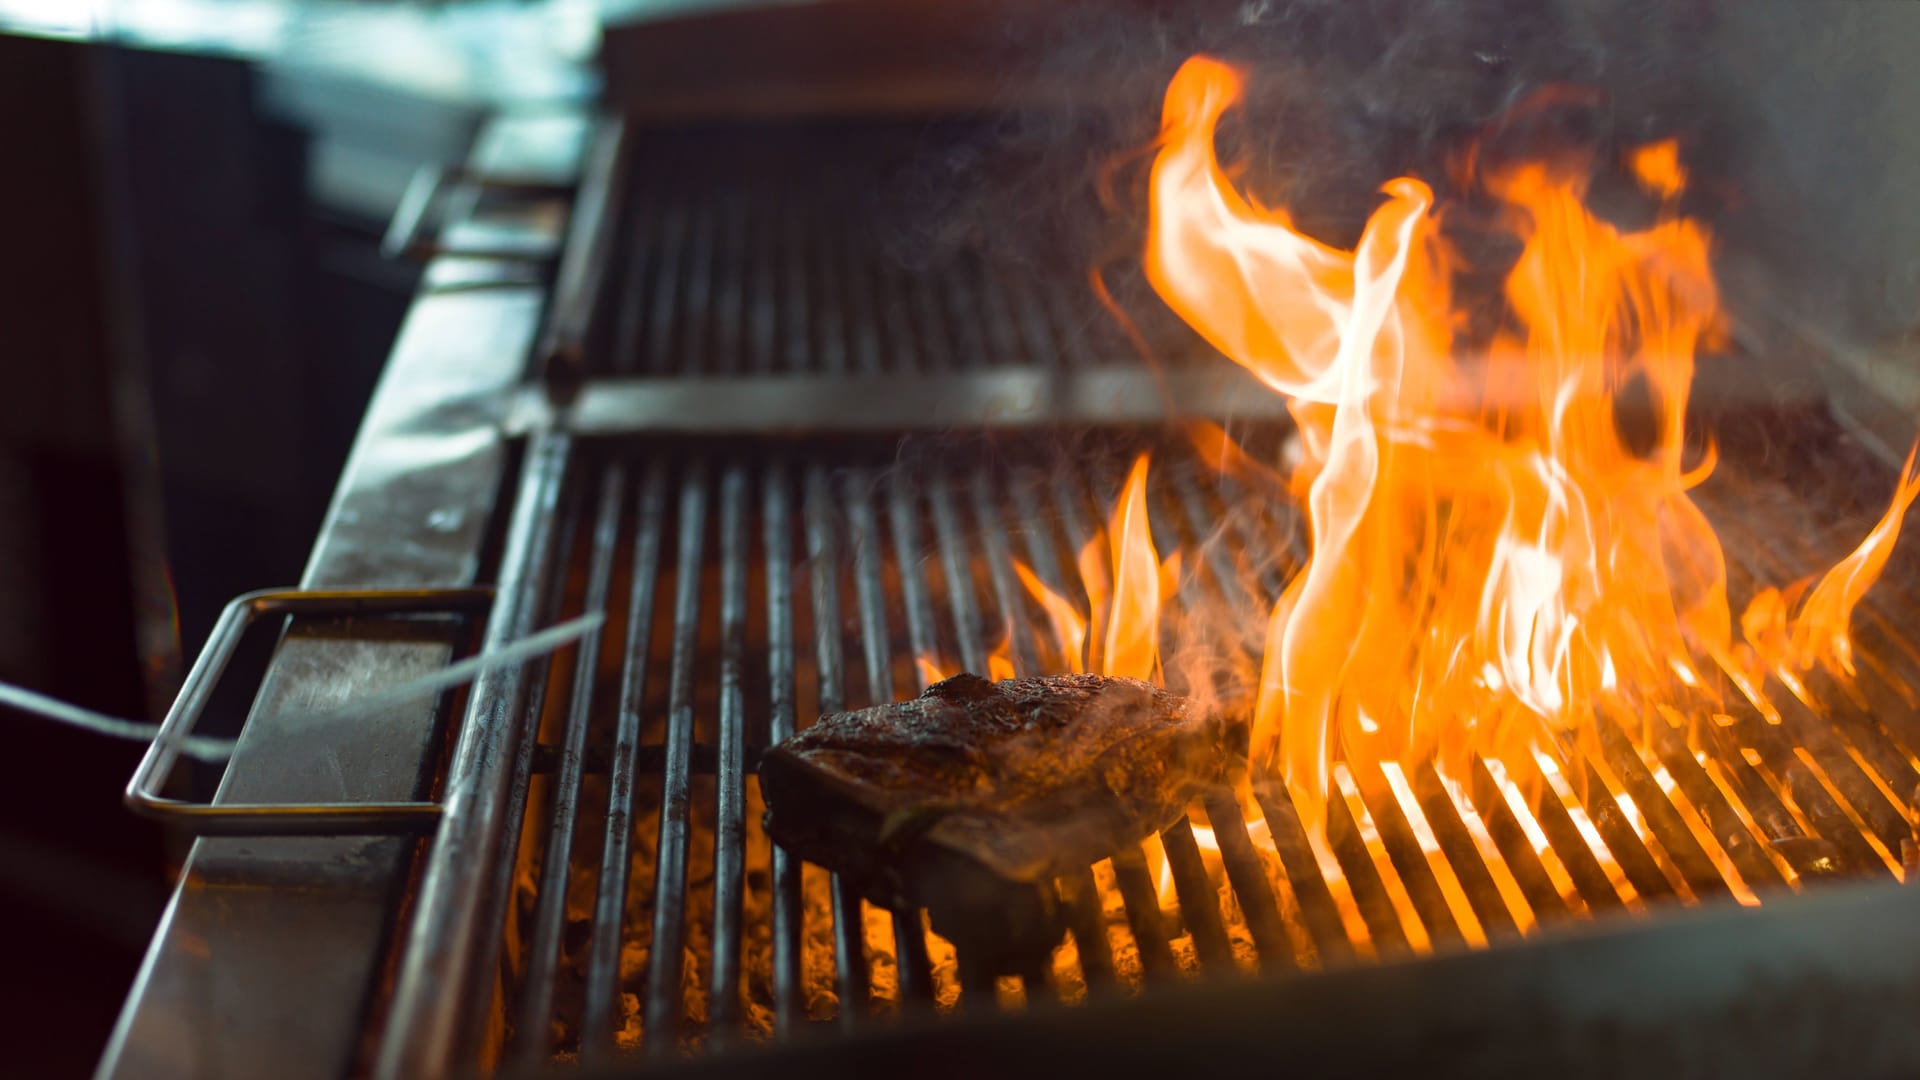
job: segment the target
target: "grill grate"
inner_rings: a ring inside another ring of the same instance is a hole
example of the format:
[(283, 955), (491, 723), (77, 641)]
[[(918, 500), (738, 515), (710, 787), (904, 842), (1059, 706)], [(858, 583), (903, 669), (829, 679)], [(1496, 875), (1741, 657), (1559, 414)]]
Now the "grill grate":
[(916, 204), (928, 183), (913, 166), (927, 147), (966, 142), (964, 125), (851, 125), (821, 129), (784, 127), (743, 138), (735, 131), (649, 132), (632, 151), (643, 166), (627, 200), (632, 209), (612, 295), (619, 296), (618, 341), (605, 363), (612, 373), (663, 376), (771, 374), (920, 374), (1009, 367), (1081, 369), (1132, 364), (1143, 344), (1165, 363), (1181, 365), (1214, 357), (1153, 299), (1131, 259), (1108, 275), (1108, 284), (1132, 314), (1137, 343), (1087, 287), (1084, 265), (1044, 265), (1016, 199), (1009, 209)]
[[(430, 860), (385, 1039), (387, 1076), (437, 1071), (486, 1040), (492, 1061), (651, 1055), (872, 1024), (887, 1012), (947, 1011), (1130, 991), (1201, 976), (1330, 968), (1512, 942), (1554, 926), (1696, 903), (1756, 903), (1831, 878), (1904, 878), (1915, 854), (1913, 798), (1920, 774), (1920, 667), (1912, 558), (1901, 552), (1857, 618), (1862, 678), (1848, 689), (1811, 677), (1825, 717), (1787, 698), (1772, 719), (1735, 702), (1717, 717), (1605, 715), (1594, 737), (1524, 760), (1337, 768), (1323, 832), (1306, 830), (1296, 794), (1274, 783), (1212, 793), (1159, 838), (1058, 882), (1071, 933), (1048, 971), (995, 980), (911, 915), (890, 915), (767, 842), (754, 772), (761, 750), (826, 713), (891, 701), (925, 688), (938, 670), (984, 670), (1000, 655), (1022, 674), (1063, 670), (1046, 615), (1018, 581), (1016, 558), (1065, 597), (1082, 595), (1083, 559), (1137, 449), (1153, 448), (1150, 522), (1158, 549), (1185, 551), (1180, 609), (1245, 614), (1207, 624), (1213, 666), (1169, 673), (1172, 684), (1246, 672), (1259, 656), (1266, 606), (1306, 553), (1298, 512), (1279, 491), (1251, 491), (1195, 459), (1192, 449), (1119, 432), (907, 437), (884, 446), (854, 438), (592, 439), (535, 428), (515, 520), (502, 561), (517, 620), (603, 611), (602, 630), (516, 682), (501, 676), (472, 695), (495, 736), (473, 733), (472, 776), (506, 792), (507, 913), (497, 921), (492, 868), (465, 867), (449, 833), (488, 850), (491, 822), (448, 813)], [(902, 133), (851, 126), (820, 131), (646, 133), (634, 147), (623, 242), (608, 267), (597, 371), (645, 389), (720, 377), (836, 375), (989, 377), (1008, 369), (1127, 372), (1141, 344), (1167, 367), (1224, 365), (1129, 281), (1114, 282), (1139, 335), (1131, 337), (1073, 278), (926, 230), (913, 252), (878, 237), (916, 234), (875, 209), (871, 198)], [(1725, 540), (1733, 599), (1835, 560), (1877, 514), (1886, 486), (1822, 416), (1751, 429), (1721, 424), (1723, 465), (1696, 497)], [(1251, 431), (1249, 450), (1274, 461), (1285, 430), (1275, 424)], [(443, 1005), (449, 980), (493, 1009)], [(502, 926), (505, 937), (462, 941), (467, 926)], [(888, 415), (902, 432), (936, 425)]]
[[(1920, 655), (1893, 632), (1910, 597), (1895, 581), (1862, 617), (1867, 658), (1858, 691), (1828, 720), (1786, 702), (1777, 726), (1747, 709), (1702, 722), (1611, 715), (1594, 740), (1525, 762), (1475, 761), (1468, 776), (1443, 776), (1434, 765), (1339, 768), (1324, 843), (1303, 829), (1292, 792), (1256, 785), (1252, 824), (1231, 792), (1216, 793), (1155, 843), (1060, 883), (1073, 936), (1045, 977), (991, 983), (913, 916), (888, 918), (770, 847), (760, 829), (752, 768), (764, 746), (825, 712), (892, 700), (929, 683), (915, 656), (981, 671), (1000, 638), (1020, 673), (1058, 669), (1039, 633), (1046, 617), (1017, 585), (1013, 559), (1075, 596), (1070, 568), (1116, 493), (1129, 446), (980, 445), (932, 439), (870, 452), (849, 446), (799, 461), (745, 451), (668, 460), (641, 447), (605, 447), (579, 461), (561, 613), (601, 607), (609, 617), (602, 639), (558, 656), (548, 677), (543, 737), (506, 956), (514, 1044), (529, 1058), (645, 1047), (653, 1053), (792, 1033), (812, 1023), (863, 1024), (874, 1009), (951, 1008), (1239, 971), (1311, 968), (1495, 944), (1559, 923), (1689, 902), (1756, 901), (1827, 878), (1903, 876), (1913, 837), (1910, 797), (1920, 776), (1912, 693)], [(1299, 551), (1294, 517), (1166, 446), (1156, 448), (1151, 514), (1159, 546), (1199, 554), (1182, 578), (1190, 599), (1230, 600), (1236, 591), (1284, 579), (1286, 564), (1250, 565), (1245, 551)], [(1703, 503), (1737, 556), (1729, 572), (1736, 592), (1836, 554), (1821, 535), (1771, 533), (1761, 523), (1812, 512), (1783, 481), (1733, 464), (1705, 489)]]

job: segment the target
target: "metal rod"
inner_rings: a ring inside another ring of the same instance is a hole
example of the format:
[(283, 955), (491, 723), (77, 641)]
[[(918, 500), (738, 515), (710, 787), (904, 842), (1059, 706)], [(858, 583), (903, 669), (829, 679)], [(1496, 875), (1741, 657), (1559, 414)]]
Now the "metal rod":
[(1162, 844), (1173, 880), (1183, 921), (1192, 937), (1196, 953), (1203, 967), (1224, 973), (1235, 970), (1233, 951), (1222, 920), (1218, 894), (1208, 877), (1202, 857), (1189, 822), (1183, 819), (1161, 833)]
[(962, 263), (956, 276), (963, 280), (970, 277), (978, 279), (979, 287), (972, 291), (978, 313), (976, 317), (989, 341), (987, 355), (1008, 364), (1034, 361), (1025, 355), (1013, 329), (1011, 315), (996, 284), (997, 275), (989, 271), (977, 260), (969, 259)]
[(777, 369), (779, 352), (776, 334), (780, 305), (777, 287), (778, 216), (770, 198), (755, 198), (750, 201), (748, 230), (750, 237), (751, 260), (750, 347), (751, 370), (757, 374), (768, 374)]
[[(1468, 787), (1470, 799), (1534, 915), (1543, 924), (1564, 921), (1585, 911), (1583, 898), (1577, 893), (1569, 899), (1564, 895), (1546, 867), (1546, 856), (1535, 847), (1534, 839), (1506, 799), (1506, 792), (1496, 783), (1484, 761), (1477, 758), (1472, 761)], [(1556, 853), (1553, 859), (1558, 866), (1560, 861)]]
[(940, 305), (934, 295), (927, 273), (912, 274), (906, 285), (915, 321), (920, 330), (914, 339), (919, 346), (922, 371), (949, 371), (962, 365), (956, 364), (954, 357), (954, 338), (947, 330), (939, 313)]
[(989, 348), (982, 333), (982, 314), (964, 274), (961, 260), (955, 260), (942, 267), (936, 267), (930, 275), (944, 304), (945, 312), (956, 346), (960, 369), (971, 370), (992, 366), (995, 359), (1004, 356)]
[(1339, 909), (1321, 872), (1290, 793), (1281, 783), (1256, 779), (1252, 788), (1256, 801), (1261, 808), (1276, 850), (1301, 913), (1301, 918), (1325, 967), (1331, 961), (1350, 959), (1354, 953), (1353, 943), (1347, 934)]
[(786, 374), (812, 373), (816, 349), (813, 344), (810, 317), (814, 306), (809, 294), (803, 256), (807, 248), (803, 225), (799, 212), (789, 204), (782, 207), (781, 219), (784, 257), (784, 301), (779, 307), (785, 315), (787, 334), (786, 362), (781, 368)]
[(627, 609), (625, 652), (612, 753), (608, 773), (608, 808), (586, 977), (581, 1041), (583, 1058), (594, 1061), (612, 1051), (619, 1000), (619, 958), (631, 871), (637, 766), (651, 645), (651, 632), (659, 578), (658, 572), (666, 515), (667, 468), (664, 460), (650, 462), (640, 488)]
[[(586, 746), (602, 633), (597, 630), (582, 638), (575, 651), (572, 689), (565, 729), (561, 736), (552, 799), (553, 806), (524, 983), (519, 1033), (523, 1058), (532, 1064), (545, 1058), (548, 1050), (547, 1032), (551, 1015), (567, 907), (566, 900), (574, 832), (578, 814)], [(606, 609), (626, 485), (626, 473), (617, 461), (608, 465), (601, 479), (582, 610), (599, 611)]]
[[(845, 485), (855, 545), (855, 575), (870, 703), (878, 705), (894, 701), (895, 690), (890, 661), (892, 650), (886, 627), (878, 528), (868, 493), (873, 483), (864, 471), (850, 471)], [(910, 643), (915, 655), (933, 657), (931, 608), (923, 576), (909, 568), (920, 559), (910, 506), (899, 489), (891, 490), (890, 519), (893, 528), (896, 558), (907, 615)], [(892, 912), (896, 962), (902, 1001), (932, 1001), (933, 993), (931, 963), (919, 912)], [(927, 683), (924, 671), (916, 664), (922, 691)]]
[(738, 375), (744, 367), (742, 328), (746, 325), (745, 261), (747, 256), (746, 211), (744, 200), (736, 191), (720, 201), (721, 230), (725, 239), (715, 241), (720, 250), (719, 269), (716, 275), (715, 325), (713, 331), (713, 368), (722, 375)]
[(746, 526), (748, 485), (745, 466), (736, 462), (723, 473), (720, 486), (720, 546), (721, 558), (719, 719), (716, 822), (715, 826), (712, 953), (709, 1014), (714, 1038), (724, 1044), (732, 1035), (740, 1014), (740, 958), (743, 912), (746, 832), (745, 787), (746, 730), (745, 709)]
[(683, 284), (684, 298), (676, 310), (682, 330), (679, 348), (681, 371), (691, 374), (710, 374), (713, 353), (709, 343), (712, 315), (714, 259), (714, 208), (712, 199), (700, 198), (690, 212), (691, 218), (688, 266)]
[[(482, 966), (485, 956), (498, 948), (499, 925), (483, 925), (489, 869), (496, 865), (505, 832), (520, 732), (521, 665), (487, 670), (476, 679), (448, 773), (441, 820), (425, 866), (397, 977), (385, 1036), (376, 1065), (376, 1075), (389, 1078), (448, 1075), (463, 1067), (466, 995), (448, 989), (492, 981), (492, 971)], [(497, 597), (482, 647), (500, 647), (526, 633), (538, 607), (549, 558), (556, 508), (571, 444), (568, 435), (555, 433), (537, 437), (528, 449), (500, 561)]]
[(680, 267), (687, 225), (685, 204), (664, 193), (659, 234), (660, 245), (656, 252), (652, 315), (647, 321), (648, 332), (642, 368), (658, 375), (672, 371), (671, 345), (681, 306), (677, 295), (685, 276)]
[(1766, 853), (1768, 837), (1749, 826), (1745, 808), (1736, 808), (1715, 783), (1679, 733), (1663, 722), (1649, 724), (1650, 748), (1700, 816), (1743, 880), (1757, 893), (1763, 890), (1785, 888), (1788, 883), (1783, 871)]
[(1065, 352), (1051, 331), (1044, 311), (1034, 293), (1035, 285), (1030, 281), (1008, 282), (1003, 275), (994, 275), (994, 286), (1006, 295), (1006, 303), (1010, 304), (1023, 345), (1023, 352), (1036, 365), (1057, 370), (1065, 367)]
[(1327, 844), (1339, 864), (1363, 921), (1380, 957), (1400, 957), (1408, 954), (1412, 948), (1384, 879), (1361, 832), (1359, 823), (1347, 801), (1338, 791), (1327, 800), (1326, 833)]
[(1084, 870), (1061, 879), (1060, 886), (1069, 929), (1074, 939), (1082, 973), (1089, 991), (1115, 983), (1115, 972), (1110, 938), (1096, 883), (1090, 871)]
[(974, 582), (968, 565), (969, 551), (962, 535), (946, 469), (935, 466), (927, 486), (945, 583), (963, 668), (983, 677), (988, 675), (988, 650), (974, 593)]
[[(553, 678), (553, 656), (547, 656), (525, 681), (523, 736), (516, 751), (506, 817), (508, 823), (490, 884), (488, 908), (480, 915), (479, 926), (503, 927), (507, 915), (518, 861), (518, 844), (523, 833), (535, 747), (544, 724), (547, 700)], [(484, 978), (467, 987), (468, 1043), (477, 1041), (476, 1033), (487, 1020), (496, 982)], [(579, 504), (584, 498), (584, 492), (578, 493), (558, 524), (558, 542), (554, 549), (564, 561), (571, 558), (581, 517)], [(570, 600), (568, 575), (562, 574), (547, 585), (536, 619), (556, 618)], [(495, 971), (502, 938), (496, 934), (482, 939), (485, 955), (474, 967), (479, 971)], [(540, 1047), (529, 1055), (536, 1061), (545, 1047)]]
[[(1041, 480), (1032, 473), (1023, 472), (1016, 475), (1009, 484), (1029, 563), (1035, 576), (1058, 596), (1069, 596), (1069, 590), (1057, 556), (1052, 520), (1042, 512), (1036, 492)], [(1060, 658), (1064, 667), (1070, 669), (1085, 662), (1084, 651), (1082, 656)], [(1062, 649), (1070, 647), (1070, 643), (1061, 642)]]
[(1280, 916), (1277, 898), (1255, 848), (1240, 808), (1231, 790), (1208, 794), (1204, 803), (1227, 877), (1234, 891), (1263, 968), (1268, 971), (1287, 970), (1294, 966), (1292, 949)]
[[(769, 464), (764, 474), (762, 519), (767, 587), (767, 633), (769, 692), (769, 740), (776, 745), (793, 735), (796, 731), (794, 614), (789, 517), (789, 480), (786, 469), (778, 461)], [(771, 853), (772, 969), (775, 1036), (789, 1038), (804, 1019), (802, 991), (802, 862), (775, 844)]]
[(629, 240), (631, 246), (624, 259), (624, 278), (620, 286), (621, 295), (615, 321), (610, 367), (616, 375), (631, 375), (639, 369), (649, 320), (647, 298), (648, 275), (655, 238), (660, 229), (661, 199), (636, 196)]
[(616, 204), (614, 194), (622, 189), (628, 158), (623, 121), (616, 117), (601, 120), (587, 159), (568, 224), (567, 237), (557, 272), (553, 303), (539, 351), (548, 380), (577, 378), (585, 374), (587, 338), (592, 328), (618, 231), (610, 217)]
[(1581, 778), (1577, 793), (1586, 807), (1588, 815), (1620, 868), (1638, 893), (1646, 899), (1668, 899), (1677, 895), (1673, 882), (1668, 878), (1639, 834), (1619, 806), (1612, 792), (1582, 751), (1570, 755), (1566, 765), (1579, 771), (1568, 774)]
[(1409, 786), (1476, 918), (1490, 941), (1519, 936), (1519, 927), (1486, 862), (1461, 816), (1460, 812), (1431, 763), (1424, 763), (1410, 771)]
[[(810, 570), (820, 716), (838, 713), (846, 708), (839, 578), (842, 555), (825, 467), (815, 462), (806, 472), (804, 512)], [(838, 1018), (842, 1027), (851, 1027), (868, 1008), (870, 995), (861, 899), (836, 873), (830, 881), (837, 991), (840, 1003)]]
[(1517, 755), (1518, 760), (1503, 763), (1520, 791), (1543, 793), (1534, 803), (1535, 817), (1553, 852), (1567, 871), (1580, 896), (1593, 912), (1624, 909), (1625, 903), (1581, 831), (1560, 799), (1554, 796), (1534, 760), (1528, 755)]
[(885, 369), (900, 372), (914, 372), (922, 369), (920, 341), (912, 328), (910, 304), (905, 285), (900, 275), (887, 273), (876, 264), (869, 270), (886, 339), (881, 365)]
[(1448, 904), (1436, 875), (1399, 804), (1394, 798), (1379, 764), (1360, 755), (1348, 764), (1362, 800), (1371, 818), (1394, 871), (1432, 941), (1437, 945), (1456, 945), (1464, 940), (1461, 930)]
[(1034, 619), (1029, 617), (1021, 588), (1017, 581), (1005, 523), (994, 495), (991, 475), (984, 469), (974, 471), (969, 487), (974, 518), (987, 558), (990, 581), (1005, 633), (1009, 635), (1010, 657), (1017, 673), (1023, 676), (1041, 674)]
[(649, 439), (683, 436), (763, 440), (772, 436), (881, 435), (944, 430), (1043, 431), (1079, 426), (1116, 427), (1162, 424), (1181, 415), (1231, 409), (1280, 417), (1280, 405), (1246, 398), (1255, 381), (1238, 368), (1213, 368), (1176, 372), (1159, 379), (1129, 367), (1067, 372), (1004, 365), (974, 372), (899, 373), (852, 370), (810, 375), (791, 371), (733, 376), (679, 372), (597, 377), (586, 380), (561, 408), (538, 386), (509, 396), (502, 425), (512, 435), (558, 426), (583, 436)]
[(1116, 886), (1124, 901), (1127, 918), (1138, 950), (1143, 973), (1150, 979), (1166, 979), (1178, 974), (1171, 950), (1164, 919), (1159, 906), (1156, 887), (1140, 847), (1134, 846), (1122, 850), (1111, 858)]
[(658, 835), (652, 935), (648, 953), (645, 1004), (645, 1044), (650, 1056), (666, 1056), (677, 1046), (677, 1031), (683, 1005), (681, 981), (686, 934), (686, 897), (690, 827), (690, 753), (694, 732), (695, 673), (708, 490), (706, 463), (694, 461), (681, 481), (666, 746)]
[[(1696, 900), (1731, 899), (1733, 892), (1677, 807), (1645, 765), (1622, 724), (1623, 718), (1604, 708), (1598, 711), (1592, 733), (1601, 753), (1601, 760), (1636, 804), (1647, 827)], [(1657, 716), (1652, 722), (1664, 724)]]
[(836, 374), (844, 373), (849, 368), (849, 346), (854, 319), (840, 277), (837, 254), (839, 230), (829, 227), (819, 231), (819, 240), (812, 244), (814, 275), (819, 297), (816, 313), (817, 342), (823, 370)]

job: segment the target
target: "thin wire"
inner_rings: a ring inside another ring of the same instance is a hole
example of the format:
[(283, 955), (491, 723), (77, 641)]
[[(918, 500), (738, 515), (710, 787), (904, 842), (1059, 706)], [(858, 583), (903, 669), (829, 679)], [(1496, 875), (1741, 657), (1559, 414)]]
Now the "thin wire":
[[(591, 612), (536, 632), (502, 647), (462, 660), (438, 671), (329, 709), (308, 711), (302, 723), (353, 721), (468, 681), (486, 670), (532, 659), (555, 650), (597, 630), (605, 619), (601, 612)], [(160, 725), (127, 720), (86, 709), (16, 685), (0, 682), (0, 706), (108, 737), (132, 741), (151, 742), (159, 737)], [(183, 755), (202, 762), (223, 763), (232, 756), (236, 739), (188, 735), (174, 737), (172, 743)]]
[[(125, 720), (83, 708), (22, 687), (0, 682), (0, 704), (17, 711), (62, 723), (75, 728), (110, 737), (132, 741), (152, 741), (160, 733), (158, 725)], [(181, 753), (196, 760), (213, 763), (225, 762), (232, 753), (235, 740), (201, 736), (188, 736), (177, 741)]]

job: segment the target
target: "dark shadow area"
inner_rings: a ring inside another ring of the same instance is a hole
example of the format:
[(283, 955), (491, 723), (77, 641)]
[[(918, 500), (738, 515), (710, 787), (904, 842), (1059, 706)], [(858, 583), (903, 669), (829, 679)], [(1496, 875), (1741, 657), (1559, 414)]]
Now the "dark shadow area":
[[(327, 208), (310, 189), (311, 133), (263, 103), (258, 68), (240, 61), (0, 35), (0, 139), (11, 159), (0, 175), (0, 204), (10, 209), (0, 280), (0, 678), (115, 716), (156, 719), (226, 600), (241, 591), (296, 582), (413, 285), (413, 270), (378, 260), (378, 222)], [(185, 844), (125, 812), (119, 794), (142, 750), (11, 714), (4, 717), (16, 776), (0, 789), (0, 918), (18, 931), (0, 978), (10, 1075), (82, 1076), (93, 1068), (152, 932)], [(180, 778), (183, 792), (206, 798), (210, 774)], [(237, 728), (239, 710), (209, 716), (208, 731)]]

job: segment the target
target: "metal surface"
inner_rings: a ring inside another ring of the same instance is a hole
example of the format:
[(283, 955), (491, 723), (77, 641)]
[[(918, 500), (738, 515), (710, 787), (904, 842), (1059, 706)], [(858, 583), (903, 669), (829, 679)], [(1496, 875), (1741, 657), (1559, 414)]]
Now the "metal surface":
[(449, 200), (449, 192), (457, 190), (532, 199), (567, 198), (572, 193), (572, 186), (536, 178), (526, 178), (466, 169), (444, 169), (436, 165), (425, 165), (416, 170), (400, 200), (381, 240), (380, 251), (388, 258), (426, 259), (444, 256), (475, 260), (541, 262), (554, 258), (560, 245), (541, 240), (515, 245), (471, 243), (459, 244), (423, 236), (436, 220), (435, 211)]
[[(1722, 908), (1674, 913), (1656, 921), (1582, 928), (1495, 952), (1456, 953), (1425, 960), (1314, 976), (1198, 984), (1084, 1008), (1041, 1007), (984, 1018), (894, 1025), (837, 1041), (813, 1040), (683, 1064), (663, 1075), (692, 1078), (913, 1076), (946, 1077), (1079, 1075), (1271, 1077), (1279, 1073), (1329, 1077), (1555, 1077), (1622, 1080), (1651, 1076), (1903, 1077), (1920, 1069), (1920, 1037), (1909, 1017), (1920, 1004), (1920, 893), (1890, 885), (1794, 897), (1759, 910)], [(610, 1068), (552, 1074), (607, 1078), (629, 1074)]]
[[(413, 848), (410, 839), (352, 838), (208, 838), (195, 844), (98, 1069), (100, 1077), (338, 1077), (361, 1060), (365, 1016), (392, 934), (393, 913)], [(441, 258), (429, 267), (430, 282), (496, 283), (486, 289), (429, 287), (415, 303), (375, 395), (302, 581), (303, 588), (446, 586), (473, 582), (507, 454), (486, 403), (523, 374), (543, 305), (543, 289), (519, 284), (498, 265)], [(287, 631), (263, 683), (215, 803), (295, 800), (384, 802), (424, 797), (438, 749), (436, 708), (424, 702), (323, 730), (291, 726), (284, 718), (408, 681), (445, 666), (455, 641), (443, 628), (427, 631), (399, 624), (350, 627), (326, 620), (299, 620)], [(497, 120), (486, 129), (473, 157), (475, 168), (567, 182), (576, 168), (586, 128), (579, 117), (547, 116)], [(558, 240), (558, 224), (482, 205), (446, 230), (452, 241), (548, 229), (549, 243)]]
[(1186, 417), (1283, 420), (1286, 402), (1236, 366), (1224, 364), (1211, 370), (1156, 373), (1135, 369), (1053, 370), (1022, 368), (939, 375), (820, 376), (798, 375), (597, 379), (588, 382), (563, 406), (554, 406), (542, 389), (521, 393), (506, 420), (509, 431), (524, 432), (558, 425), (583, 436), (770, 436), (922, 430), (1020, 429), (1161, 423)]
[(167, 798), (158, 793), (179, 757), (181, 741), (191, 734), (246, 631), (261, 618), (274, 616), (351, 617), (470, 613), (485, 608), (494, 598), (490, 588), (388, 590), (261, 590), (238, 597), (226, 607), (130, 782), (125, 797), (129, 809), (202, 835), (293, 836), (383, 835), (431, 830), (440, 818), (440, 803), (427, 801), (388, 803), (242, 803), (200, 804)]
[[(488, 669), (476, 680), (448, 772), (443, 813), (428, 856), (402, 956), (376, 1075), (389, 1077), (444, 1076), (470, 1065), (485, 1019), (476, 1014), (489, 986), (505, 883), (498, 868), (513, 861), (506, 839), (519, 831), (509, 807), (517, 786), (516, 760), (522, 744), (535, 737), (523, 724), (524, 665)], [(485, 648), (501, 647), (531, 630), (544, 588), (570, 442), (564, 435), (544, 436), (529, 447), (500, 564), (495, 605), (489, 617)]]
[(539, 348), (541, 379), (550, 392), (565, 388), (585, 375), (588, 341), (598, 309), (606, 302), (604, 280), (619, 239), (615, 221), (619, 205), (613, 195), (624, 186), (628, 160), (624, 124), (616, 118), (601, 122), (587, 156), (556, 279), (554, 310), (549, 313)]

